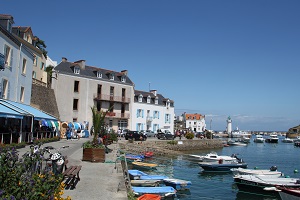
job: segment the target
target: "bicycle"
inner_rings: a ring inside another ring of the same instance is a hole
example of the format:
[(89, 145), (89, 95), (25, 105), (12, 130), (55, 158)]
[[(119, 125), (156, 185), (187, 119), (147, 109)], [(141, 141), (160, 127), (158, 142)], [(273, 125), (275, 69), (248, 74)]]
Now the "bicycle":
[[(44, 154), (48, 156), (44, 156), (46, 161), (46, 170), (48, 171), (52, 171), (55, 175), (60, 174), (62, 173), (65, 161), (65, 156), (62, 155), (60, 151), (62, 149), (69, 148), (69, 146), (63, 146), (58, 149), (55, 148), (51, 146), (47, 146), (43, 148), (43, 151), (47, 154)], [(56, 150), (56, 152), (52, 152), (51, 150)], [(47, 163), (50, 161), (51, 161), (51, 163)]]

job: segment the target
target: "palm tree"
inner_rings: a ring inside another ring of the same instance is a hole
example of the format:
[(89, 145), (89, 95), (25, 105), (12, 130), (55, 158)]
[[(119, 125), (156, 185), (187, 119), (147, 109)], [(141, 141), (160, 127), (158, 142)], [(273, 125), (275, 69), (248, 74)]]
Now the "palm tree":
[(108, 112), (108, 109), (105, 113), (103, 110), (98, 111), (96, 107), (94, 106), (95, 107), (91, 107), (92, 112), (92, 116), (94, 129), (94, 137), (92, 142), (94, 147), (98, 145), (98, 136), (99, 134), (104, 135), (106, 131), (105, 124), (105, 117)]
[(46, 68), (47, 76), (47, 87), (50, 88), (51, 88), (52, 80), (53, 77), (54, 78), (53, 76), (52, 78), (53, 71), (54, 66), (50, 65), (49, 64)]
[(45, 43), (45, 41), (41, 40), (39, 37), (35, 36), (33, 38), (33, 45), (41, 50), (45, 58), (47, 59), (47, 55), (48, 51), (47, 53), (46, 48), (47, 47)]

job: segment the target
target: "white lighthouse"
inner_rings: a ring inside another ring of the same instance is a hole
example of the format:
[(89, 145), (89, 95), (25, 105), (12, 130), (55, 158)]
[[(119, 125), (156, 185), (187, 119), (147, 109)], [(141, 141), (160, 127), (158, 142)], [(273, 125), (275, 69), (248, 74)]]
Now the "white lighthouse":
[(232, 130), (232, 121), (230, 117), (230, 115), (227, 119), (227, 134), (231, 134)]

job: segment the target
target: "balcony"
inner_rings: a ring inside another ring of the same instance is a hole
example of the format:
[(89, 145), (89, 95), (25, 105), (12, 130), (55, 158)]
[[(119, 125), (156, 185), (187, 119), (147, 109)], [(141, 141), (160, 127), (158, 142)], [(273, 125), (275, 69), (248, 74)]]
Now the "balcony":
[(147, 115), (146, 120), (148, 122), (152, 122), (153, 121), (153, 117), (148, 117)]
[(121, 96), (117, 96), (102, 94), (95, 94), (94, 97), (95, 100), (110, 101), (119, 102), (126, 103), (130, 103), (130, 98), (128, 98)]
[(130, 118), (130, 114), (128, 113), (120, 113), (112, 112), (108, 112), (106, 115), (106, 117), (111, 118), (125, 119), (129, 119)]

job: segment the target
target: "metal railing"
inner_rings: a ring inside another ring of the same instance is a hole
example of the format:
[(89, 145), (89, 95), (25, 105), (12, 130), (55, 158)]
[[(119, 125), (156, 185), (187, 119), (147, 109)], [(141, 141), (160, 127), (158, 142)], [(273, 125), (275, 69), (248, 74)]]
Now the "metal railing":
[(113, 101), (117, 102), (130, 103), (130, 98), (129, 98), (122, 96), (117, 96), (102, 94), (94, 94), (94, 99), (108, 101)]

